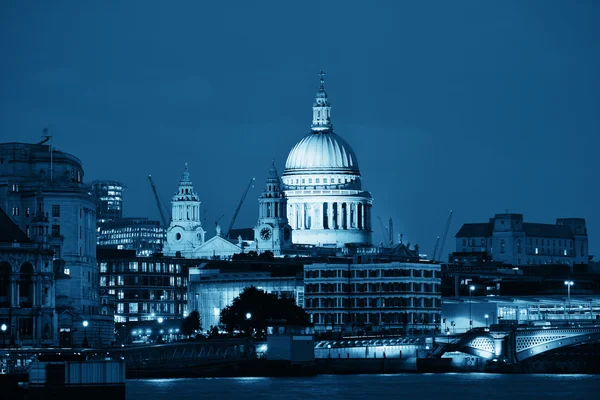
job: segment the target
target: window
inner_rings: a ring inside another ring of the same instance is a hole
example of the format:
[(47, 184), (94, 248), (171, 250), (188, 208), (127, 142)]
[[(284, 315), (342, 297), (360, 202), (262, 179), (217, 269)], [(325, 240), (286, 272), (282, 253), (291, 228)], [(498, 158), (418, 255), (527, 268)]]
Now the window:
[(500, 252), (503, 253), (505, 252), (505, 244), (504, 240), (501, 240), (500, 243)]
[(538, 255), (539, 254), (539, 250), (537, 246), (535, 249), (535, 254)]
[(328, 179), (327, 178), (323, 178), (323, 183), (327, 183)]
[(70, 268), (64, 268), (64, 274), (69, 275), (70, 275)]
[(60, 205), (52, 205), (52, 217), (60, 217)]
[(19, 185), (17, 184), (13, 184), (12, 187), (12, 191), (14, 192), (18, 192), (19, 190)]
[(320, 178), (316, 178), (315, 182), (318, 183), (320, 183)]
[(51, 231), (52, 236), (56, 237), (60, 236), (60, 225), (54, 224), (52, 227)]
[(12, 215), (15, 216), (19, 216), (20, 212), (19, 207), (13, 207), (12, 210)]
[(25, 216), (28, 217), (30, 216), (30, 209), (28, 206), (25, 210)]
[(517, 240), (517, 253), (521, 253), (521, 240)]
[(29, 225), (26, 225), (25, 230), (26, 235), (29, 237), (30, 235), (30, 229)]

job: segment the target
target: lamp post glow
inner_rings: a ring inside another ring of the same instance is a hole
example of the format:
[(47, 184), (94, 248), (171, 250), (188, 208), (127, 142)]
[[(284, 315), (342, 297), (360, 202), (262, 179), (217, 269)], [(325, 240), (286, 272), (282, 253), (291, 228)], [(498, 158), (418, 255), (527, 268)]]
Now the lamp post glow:
[(249, 311), (245, 316), (247, 320), (250, 320), (252, 317), (252, 315)]
[(472, 313), (472, 293), (475, 289), (475, 286), (471, 285), (469, 288), (469, 330), (473, 328)]
[(2, 324), (0, 328), (2, 331), (2, 338), (3, 340), (2, 347), (5, 347), (5, 333), (7, 329), (7, 325), (6, 324)]
[(82, 345), (85, 348), (89, 346), (87, 338), (87, 328), (88, 324), (89, 324), (87, 320), (85, 320), (83, 321), (84, 333), (84, 337)]
[(565, 308), (565, 312), (567, 319), (570, 319), (570, 317), (569, 313), (567, 309), (567, 305), (570, 309), (570, 296), (571, 286), (575, 284), (574, 283), (573, 281), (565, 281), (564, 283), (567, 287), (568, 296), (567, 299), (567, 304)]
[(159, 324), (162, 324), (164, 320), (162, 317), (159, 317), (157, 320)]
[(484, 317), (485, 317), (486, 324), (487, 325), (485, 326), (487, 330), (488, 326), (488, 321), (489, 315), (487, 314), (486, 313)]

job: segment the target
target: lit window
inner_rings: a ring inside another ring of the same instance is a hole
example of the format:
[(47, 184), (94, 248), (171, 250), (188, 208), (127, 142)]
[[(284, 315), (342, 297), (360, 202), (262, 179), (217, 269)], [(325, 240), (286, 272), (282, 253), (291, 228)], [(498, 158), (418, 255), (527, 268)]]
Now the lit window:
[(70, 268), (64, 268), (64, 274), (69, 275), (70, 275)]
[(566, 255), (567, 257), (567, 251), (565, 248), (563, 253), (565, 257)]
[(539, 250), (536, 246), (535, 250), (535, 254), (538, 255), (539, 254)]

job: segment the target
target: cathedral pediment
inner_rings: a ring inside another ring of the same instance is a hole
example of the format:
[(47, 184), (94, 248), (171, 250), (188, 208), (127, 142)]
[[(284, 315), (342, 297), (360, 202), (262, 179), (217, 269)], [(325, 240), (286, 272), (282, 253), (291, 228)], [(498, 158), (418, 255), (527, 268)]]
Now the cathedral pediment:
[(203, 252), (201, 253), (210, 252), (230, 252), (233, 254), (241, 252), (243, 250), (237, 245), (232, 243), (228, 240), (220, 236), (215, 236), (207, 241), (196, 250), (198, 252)]

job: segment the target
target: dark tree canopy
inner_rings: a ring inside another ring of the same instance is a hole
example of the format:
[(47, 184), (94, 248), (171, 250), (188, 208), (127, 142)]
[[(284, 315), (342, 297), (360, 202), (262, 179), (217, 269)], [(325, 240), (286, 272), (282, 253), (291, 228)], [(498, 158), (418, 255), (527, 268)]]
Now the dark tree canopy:
[(222, 310), (221, 317), (221, 322), (230, 334), (237, 330), (248, 336), (265, 337), (268, 320), (285, 320), (288, 324), (295, 325), (309, 325), (309, 316), (302, 308), (296, 305), (293, 298), (285, 297), (279, 297), (274, 294), (269, 294), (252, 286), (245, 289), (238, 297), (234, 299), (231, 305)]
[(193, 334), (197, 330), (201, 330), (200, 315), (198, 311), (194, 309), (187, 317), (182, 320), (181, 330), (184, 335), (189, 336)]

